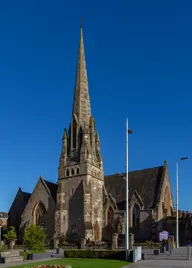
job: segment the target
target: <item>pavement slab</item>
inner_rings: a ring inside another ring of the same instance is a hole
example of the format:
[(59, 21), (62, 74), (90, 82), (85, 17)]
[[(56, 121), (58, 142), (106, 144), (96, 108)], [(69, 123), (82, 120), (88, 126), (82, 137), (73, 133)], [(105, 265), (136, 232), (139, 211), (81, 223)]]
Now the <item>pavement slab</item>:
[(145, 261), (140, 261), (140, 262), (129, 265), (126, 267), (123, 268), (162, 268), (160, 267), (167, 268), (192, 268), (192, 261), (173, 260), (143, 260)]

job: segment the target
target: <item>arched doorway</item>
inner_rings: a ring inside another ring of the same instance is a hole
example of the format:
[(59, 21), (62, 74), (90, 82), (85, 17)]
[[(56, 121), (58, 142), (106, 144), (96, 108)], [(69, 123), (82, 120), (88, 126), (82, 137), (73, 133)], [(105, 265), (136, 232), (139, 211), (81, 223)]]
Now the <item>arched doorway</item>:
[(41, 201), (37, 203), (34, 208), (33, 215), (33, 221), (35, 225), (41, 225), (39, 226), (44, 227), (45, 223), (44, 221), (44, 217), (45, 215), (46, 217), (47, 213), (46, 209), (44, 205)]

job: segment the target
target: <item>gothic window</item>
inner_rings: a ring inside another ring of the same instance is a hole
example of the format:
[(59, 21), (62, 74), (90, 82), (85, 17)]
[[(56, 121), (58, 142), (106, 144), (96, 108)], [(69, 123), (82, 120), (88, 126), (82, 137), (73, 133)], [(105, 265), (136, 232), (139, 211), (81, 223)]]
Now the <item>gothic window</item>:
[(107, 215), (107, 220), (108, 224), (112, 224), (114, 220), (114, 211), (112, 207), (111, 206), (108, 208)]
[(71, 174), (74, 175), (74, 169), (72, 167)]
[(66, 170), (66, 176), (69, 176), (70, 174), (69, 170)]
[(80, 167), (77, 167), (76, 172), (77, 176), (78, 175), (80, 171), (79, 168)]
[(43, 203), (41, 202), (40, 202), (37, 204), (36, 205), (34, 209), (33, 215), (34, 219), (34, 223), (35, 225), (39, 225), (41, 226), (43, 222), (43, 216), (45, 216), (47, 214), (46, 209)]
[(122, 234), (122, 225), (119, 221), (117, 228), (117, 230), (118, 234)]
[(135, 204), (132, 210), (132, 226), (135, 227), (133, 226), (138, 226), (140, 223), (140, 209), (138, 205), (136, 204)]

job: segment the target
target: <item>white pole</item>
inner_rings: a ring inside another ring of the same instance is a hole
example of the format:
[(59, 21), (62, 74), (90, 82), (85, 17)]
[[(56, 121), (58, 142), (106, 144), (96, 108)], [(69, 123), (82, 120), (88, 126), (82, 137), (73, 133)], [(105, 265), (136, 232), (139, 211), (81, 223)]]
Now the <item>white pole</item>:
[(179, 221), (178, 208), (179, 210), (178, 205), (178, 160), (176, 163), (176, 247), (179, 248)]
[(126, 259), (128, 262), (129, 246), (129, 195), (128, 178), (128, 118), (126, 121)]

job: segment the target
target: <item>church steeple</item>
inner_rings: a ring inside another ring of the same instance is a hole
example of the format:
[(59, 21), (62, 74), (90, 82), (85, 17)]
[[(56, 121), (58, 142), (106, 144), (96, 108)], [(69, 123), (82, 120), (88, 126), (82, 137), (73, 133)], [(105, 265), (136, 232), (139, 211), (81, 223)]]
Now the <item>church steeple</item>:
[[(80, 26), (80, 38), (76, 76), (75, 86), (74, 93), (74, 99), (72, 113), (72, 118), (68, 132), (67, 133), (66, 128), (63, 136), (62, 149), (60, 156), (59, 173), (59, 178), (69, 177), (68, 172), (67, 174), (69, 166), (79, 165), (88, 162), (100, 167), (102, 170), (102, 160), (100, 150), (100, 143), (94, 119), (91, 115), (90, 100), (88, 86), (87, 72), (86, 67), (83, 36), (82, 26)], [(74, 175), (73, 171), (70, 176)]]
[(91, 114), (90, 99), (88, 89), (88, 83), (84, 49), (82, 26), (80, 28), (80, 38), (74, 95), (74, 99), (72, 111), (72, 117), (69, 129), (64, 131), (62, 146), (58, 171), (58, 181), (57, 200), (55, 216), (55, 237), (60, 237), (64, 235), (69, 241), (72, 236), (75, 227), (78, 236), (77, 239), (80, 240), (83, 238), (101, 242), (102, 237), (103, 217), (103, 196), (104, 178), (103, 163), (100, 150), (100, 142), (94, 118)]
[(75, 113), (78, 122), (77, 123), (83, 127), (89, 124), (89, 119), (91, 115), (90, 100), (88, 86), (88, 82), (86, 65), (84, 47), (83, 35), (82, 24), (80, 27), (80, 39), (78, 57), (75, 87), (74, 95), (73, 108), (73, 117)]

